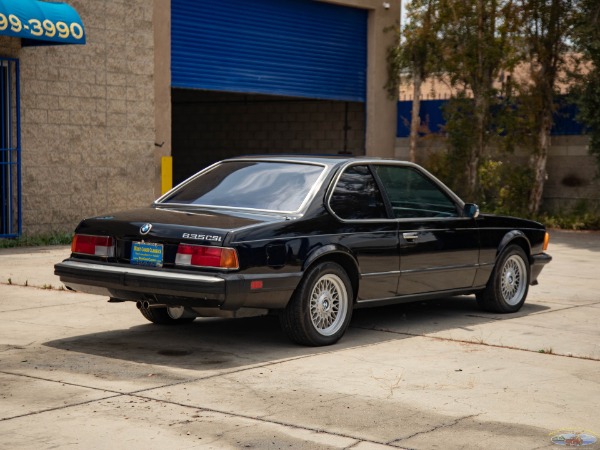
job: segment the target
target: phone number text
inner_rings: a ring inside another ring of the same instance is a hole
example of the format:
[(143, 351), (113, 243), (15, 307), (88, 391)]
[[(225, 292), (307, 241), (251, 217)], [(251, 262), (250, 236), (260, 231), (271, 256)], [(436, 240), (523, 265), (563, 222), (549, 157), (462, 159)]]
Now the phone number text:
[(63, 39), (73, 38), (77, 40), (82, 38), (84, 34), (82, 26), (77, 23), (68, 24), (61, 21), (55, 23), (47, 19), (42, 21), (35, 19), (29, 19), (27, 23), (23, 23), (20, 18), (12, 14), (7, 17), (0, 12), (0, 31), (3, 31), (10, 27), (10, 30), (16, 33), (27, 31), (33, 36), (38, 37), (44, 36), (50, 38), (57, 37)]

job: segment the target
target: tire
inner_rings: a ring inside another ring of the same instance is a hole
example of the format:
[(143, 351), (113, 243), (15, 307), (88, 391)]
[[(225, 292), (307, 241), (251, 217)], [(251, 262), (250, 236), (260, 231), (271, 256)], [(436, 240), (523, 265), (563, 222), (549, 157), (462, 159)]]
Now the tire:
[(516, 245), (510, 245), (503, 251), (498, 260), (486, 287), (483, 291), (477, 293), (477, 301), (481, 309), (492, 312), (505, 313), (513, 313), (520, 310), (526, 299), (528, 292), (530, 276), (530, 267), (528, 259), (522, 248)]
[(282, 328), (291, 341), (299, 344), (311, 346), (322, 346), (334, 344), (342, 337), (348, 327), (352, 315), (353, 305), (353, 292), (351, 283), (348, 276), (342, 267), (332, 262), (323, 262), (313, 267), (307, 272), (294, 293), (287, 306), (280, 316), (280, 320)]
[(172, 318), (168, 311), (169, 310), (165, 307), (146, 308), (142, 306), (139, 310), (144, 317), (149, 321), (155, 324), (164, 325), (173, 325), (189, 323), (196, 319), (194, 317), (190, 317)]

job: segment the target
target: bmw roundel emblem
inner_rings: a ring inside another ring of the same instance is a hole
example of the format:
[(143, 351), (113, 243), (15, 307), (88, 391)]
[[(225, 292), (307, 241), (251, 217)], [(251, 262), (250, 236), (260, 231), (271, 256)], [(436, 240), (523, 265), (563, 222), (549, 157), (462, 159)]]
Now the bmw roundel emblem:
[(140, 234), (145, 235), (149, 233), (152, 228), (152, 224), (148, 223), (145, 224), (140, 227)]

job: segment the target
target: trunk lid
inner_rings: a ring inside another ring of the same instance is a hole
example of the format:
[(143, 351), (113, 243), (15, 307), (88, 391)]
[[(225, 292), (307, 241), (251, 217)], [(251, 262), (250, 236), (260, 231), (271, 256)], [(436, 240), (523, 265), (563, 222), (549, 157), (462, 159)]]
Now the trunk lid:
[(254, 214), (241, 211), (229, 210), (219, 211), (189, 207), (147, 207), (90, 218), (81, 222), (76, 230), (76, 234), (111, 236), (115, 241), (115, 258), (117, 262), (130, 263), (132, 243), (141, 242), (163, 245), (163, 266), (170, 267), (174, 265), (178, 244), (183, 243), (207, 246), (226, 246), (231, 232), (241, 228), (286, 220), (284, 216), (276, 215)]

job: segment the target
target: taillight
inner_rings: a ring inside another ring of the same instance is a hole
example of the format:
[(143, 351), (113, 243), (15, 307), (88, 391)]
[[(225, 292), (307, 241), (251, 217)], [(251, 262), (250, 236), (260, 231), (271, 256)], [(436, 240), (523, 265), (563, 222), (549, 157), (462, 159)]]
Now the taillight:
[(237, 253), (234, 249), (230, 248), (192, 245), (188, 244), (179, 244), (175, 261), (175, 265), (184, 266), (213, 267), (218, 268), (235, 269), (239, 268)]
[(71, 252), (74, 253), (92, 255), (102, 257), (114, 257), (114, 241), (112, 237), (108, 236), (99, 236), (76, 234), (73, 239), (71, 247)]
[(546, 251), (548, 247), (549, 243), (549, 239), (550, 237), (548, 232), (546, 232), (545, 235), (543, 246), (543, 251)]

